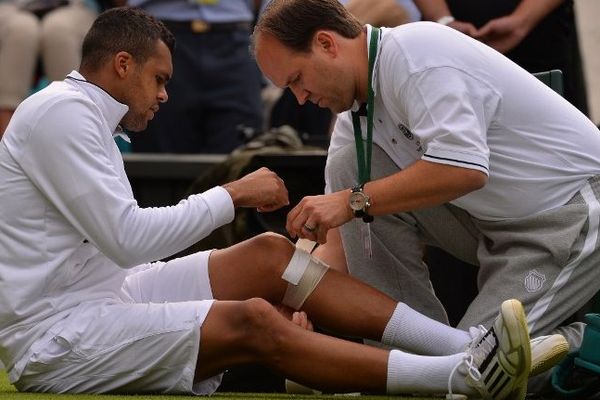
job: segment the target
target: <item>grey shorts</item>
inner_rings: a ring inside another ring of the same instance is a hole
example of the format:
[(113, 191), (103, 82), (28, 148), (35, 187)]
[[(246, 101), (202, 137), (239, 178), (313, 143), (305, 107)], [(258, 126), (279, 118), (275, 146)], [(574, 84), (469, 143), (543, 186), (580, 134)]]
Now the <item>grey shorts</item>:
[(197, 359), (200, 349), (200, 329), (213, 303), (207, 269), (210, 250), (163, 263), (157, 263), (154, 267), (129, 275), (123, 286), (123, 302), (97, 301), (82, 304), (67, 318), (57, 324), (32, 345), (26, 366), (15, 386), (21, 391), (64, 393), (132, 393), (211, 394), (219, 387), (222, 374), (198, 383), (193, 382)]

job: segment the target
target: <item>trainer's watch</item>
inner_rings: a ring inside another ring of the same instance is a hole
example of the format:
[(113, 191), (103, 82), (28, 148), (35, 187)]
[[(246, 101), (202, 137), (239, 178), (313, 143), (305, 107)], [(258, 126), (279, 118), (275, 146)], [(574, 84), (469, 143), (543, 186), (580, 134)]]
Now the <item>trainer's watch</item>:
[(373, 216), (368, 214), (368, 209), (371, 205), (369, 196), (363, 191), (364, 184), (362, 184), (353, 188), (352, 188), (349, 199), (349, 205), (355, 217), (362, 218), (364, 222), (369, 223), (373, 221)]

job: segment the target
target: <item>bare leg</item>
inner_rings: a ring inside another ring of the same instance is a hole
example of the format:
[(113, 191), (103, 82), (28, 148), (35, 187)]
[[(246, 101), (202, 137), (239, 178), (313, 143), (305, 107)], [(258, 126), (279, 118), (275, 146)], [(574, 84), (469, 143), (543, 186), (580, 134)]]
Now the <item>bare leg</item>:
[[(269, 303), (263, 299), (256, 298), (243, 301), (227, 301), (214, 303), (201, 328), (200, 350), (194, 380), (200, 381), (223, 371), (228, 367), (246, 363), (257, 363), (262, 364), (300, 383), (328, 392), (353, 391), (397, 394), (419, 392), (439, 393), (449, 386), (456, 392), (470, 395), (476, 393), (475, 385), (481, 393), (498, 399), (513, 398), (523, 393), (529, 371), (530, 351), (525, 315), (519, 301), (513, 300), (504, 302), (491, 334), (482, 337), (474, 348), (465, 353), (435, 357), (415, 355), (395, 350), (391, 351), (334, 338), (304, 329), (287, 320)], [(458, 367), (462, 365), (470, 367), (461, 372)]]
[(383, 393), (386, 389), (388, 351), (338, 339), (303, 329), (290, 322), (278, 313), (273, 306), (261, 299), (251, 299), (243, 302), (233, 301), (215, 302), (212, 307), (201, 329), (201, 347), (196, 372), (196, 381), (202, 380), (221, 372), (231, 366), (247, 363), (261, 363), (301, 383), (326, 391), (367, 391)]
[[(280, 303), (288, 284), (281, 277), (295, 250), (294, 245), (285, 238), (274, 234), (263, 234), (226, 249), (213, 252), (209, 264), (209, 274), (214, 297), (218, 300), (242, 300), (254, 297), (260, 297), (274, 304)], [(376, 340), (380, 340), (387, 323), (397, 304), (393, 299), (346, 274), (330, 269), (304, 304), (302, 310), (307, 312), (315, 323), (329, 330)]]

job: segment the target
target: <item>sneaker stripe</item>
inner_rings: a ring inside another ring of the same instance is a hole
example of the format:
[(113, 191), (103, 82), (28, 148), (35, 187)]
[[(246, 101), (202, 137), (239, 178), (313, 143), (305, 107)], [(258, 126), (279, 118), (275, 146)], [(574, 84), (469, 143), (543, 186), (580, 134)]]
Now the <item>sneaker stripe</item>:
[(489, 386), (491, 386), (493, 387), (496, 382), (495, 382), (490, 385), (489, 385), (489, 381), (493, 378), (496, 380), (501, 377), (501, 374), (496, 374), (499, 376), (495, 376), (498, 369), (499, 365), (496, 361), (491, 367), (490, 371), (485, 371), (484, 383)]
[(496, 352), (497, 352), (499, 342), (497, 336), (494, 331), (494, 329), (492, 326), (484, 336), (480, 343), (486, 340), (489, 335), (493, 335), (494, 345), (492, 351), (489, 352), (486, 358), (482, 363), (479, 368), (480, 371), (485, 371), (490, 363), (494, 357)]
[(509, 384), (511, 380), (511, 377), (506, 375), (501, 374), (498, 378), (502, 378), (502, 382), (494, 389), (490, 391), (494, 397), (498, 395), (501, 392), (506, 389), (507, 384)]

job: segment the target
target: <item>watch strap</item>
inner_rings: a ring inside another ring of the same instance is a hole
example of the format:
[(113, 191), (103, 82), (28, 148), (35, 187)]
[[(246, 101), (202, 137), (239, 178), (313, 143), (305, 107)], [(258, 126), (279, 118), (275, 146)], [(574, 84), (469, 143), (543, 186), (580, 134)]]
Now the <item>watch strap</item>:
[(357, 210), (353, 210), (354, 217), (358, 218), (362, 218), (362, 219), (365, 223), (369, 223), (373, 221), (374, 217), (370, 215), (369, 215), (367, 210), (370, 205), (370, 197), (365, 194), (363, 189), (365, 184), (363, 183), (357, 186), (356, 186), (351, 189), (351, 193), (355, 193), (359, 192), (364, 194), (363, 195), (367, 198), (367, 202), (366, 205), (363, 209)]

